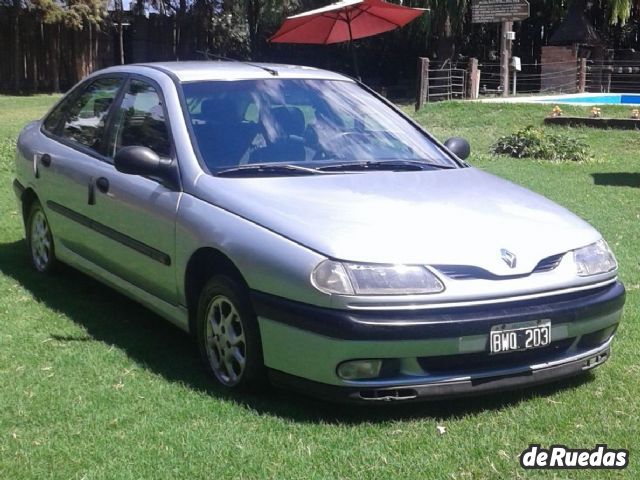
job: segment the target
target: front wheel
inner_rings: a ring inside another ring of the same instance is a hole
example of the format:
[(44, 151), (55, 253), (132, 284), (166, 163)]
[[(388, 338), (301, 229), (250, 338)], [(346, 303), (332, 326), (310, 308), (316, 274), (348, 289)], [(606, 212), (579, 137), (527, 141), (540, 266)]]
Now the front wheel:
[(26, 231), (27, 245), (32, 265), (38, 272), (43, 273), (49, 272), (54, 268), (56, 261), (53, 237), (46, 215), (40, 203), (36, 199), (31, 206), (26, 224)]
[(264, 385), (266, 376), (262, 353), (261, 342), (257, 320), (250, 303), (246, 289), (234, 279), (225, 275), (216, 275), (209, 280), (201, 292), (197, 315), (197, 341), (202, 359), (206, 367), (225, 388), (236, 390), (255, 390)]

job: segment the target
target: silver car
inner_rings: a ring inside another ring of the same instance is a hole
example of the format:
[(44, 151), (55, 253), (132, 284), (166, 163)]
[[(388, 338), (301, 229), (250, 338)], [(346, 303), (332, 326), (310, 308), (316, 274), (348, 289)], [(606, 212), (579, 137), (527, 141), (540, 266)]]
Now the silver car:
[(349, 77), (312, 68), (235, 62), (186, 62), (121, 66), (95, 72), (70, 91), (42, 120), (29, 124), (19, 136), (14, 187), (22, 209), (31, 261), (38, 272), (49, 273), (59, 261), (85, 272), (136, 300), (194, 336), (207, 369), (226, 388), (244, 390), (271, 383), (334, 399), (362, 402), (399, 401), (482, 393), (537, 384), (580, 374), (605, 362), (626, 299), (613, 253), (597, 231), (581, 219), (539, 195), (465, 164), (469, 143), (456, 137), (443, 145), (393, 105)]

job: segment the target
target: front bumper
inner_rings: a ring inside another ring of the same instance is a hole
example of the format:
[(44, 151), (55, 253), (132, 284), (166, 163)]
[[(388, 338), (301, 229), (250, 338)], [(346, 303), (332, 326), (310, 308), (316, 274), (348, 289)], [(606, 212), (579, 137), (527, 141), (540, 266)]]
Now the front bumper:
[[(259, 319), (265, 365), (269, 368), (273, 383), (295, 388), (324, 397), (352, 401), (409, 400), (485, 393), (544, 383), (578, 374), (602, 364), (610, 355), (610, 345), (621, 316), (625, 298), (624, 286), (617, 281), (605, 286), (584, 292), (513, 303), (426, 311), (380, 312), (363, 312), (341, 311), (310, 306), (254, 292), (253, 301)], [(543, 319), (551, 320), (553, 340), (549, 346), (538, 349), (494, 355), (488, 353), (488, 337), (492, 326), (503, 324), (524, 324)], [(364, 380), (344, 380), (337, 375), (337, 366), (348, 359), (384, 359), (389, 366), (379, 378)]]

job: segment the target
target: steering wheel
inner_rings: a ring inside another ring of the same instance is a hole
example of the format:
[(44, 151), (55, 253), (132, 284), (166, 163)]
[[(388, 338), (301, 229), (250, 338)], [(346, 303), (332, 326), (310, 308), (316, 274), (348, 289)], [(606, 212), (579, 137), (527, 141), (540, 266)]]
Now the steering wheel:
[[(344, 154), (347, 149), (341, 148), (344, 144), (344, 143), (349, 141), (349, 137), (355, 137), (352, 142), (365, 147), (371, 145), (372, 141), (367, 132), (361, 131), (339, 131), (327, 136), (324, 142), (318, 142), (313, 146), (317, 151), (313, 159), (314, 160), (345, 160), (349, 157)], [(330, 150), (323, 147), (323, 144), (327, 145), (336, 146)]]

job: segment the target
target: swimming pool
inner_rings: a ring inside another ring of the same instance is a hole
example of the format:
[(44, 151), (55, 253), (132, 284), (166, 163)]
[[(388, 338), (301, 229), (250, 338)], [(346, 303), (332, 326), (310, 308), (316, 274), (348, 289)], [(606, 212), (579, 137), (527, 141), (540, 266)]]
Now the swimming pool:
[(563, 104), (581, 105), (585, 106), (608, 104), (609, 105), (640, 105), (640, 94), (628, 93), (617, 93), (613, 94), (603, 93), (584, 93), (580, 94), (572, 94), (518, 97), (509, 97), (503, 98), (499, 97), (480, 100), (484, 102), (528, 103)]
[(553, 102), (557, 103), (590, 105), (603, 104), (628, 105), (640, 105), (640, 94), (597, 94), (593, 96), (576, 95), (564, 96), (559, 96), (554, 99), (550, 98), (541, 99), (539, 102), (548, 103)]

